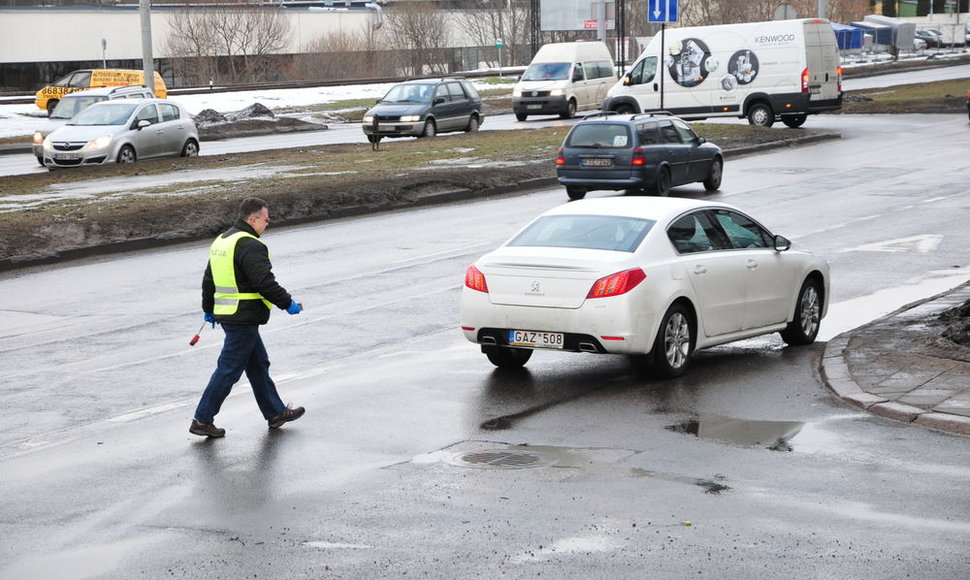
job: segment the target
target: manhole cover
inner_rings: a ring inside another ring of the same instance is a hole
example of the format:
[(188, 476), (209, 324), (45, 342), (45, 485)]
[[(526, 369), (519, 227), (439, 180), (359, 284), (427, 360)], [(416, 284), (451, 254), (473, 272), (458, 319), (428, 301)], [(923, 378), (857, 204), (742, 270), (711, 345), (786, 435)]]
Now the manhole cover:
[(485, 468), (516, 469), (532, 468), (550, 465), (551, 461), (540, 455), (532, 452), (515, 450), (495, 450), (490, 451), (464, 452), (453, 457), (451, 463), (458, 466)]

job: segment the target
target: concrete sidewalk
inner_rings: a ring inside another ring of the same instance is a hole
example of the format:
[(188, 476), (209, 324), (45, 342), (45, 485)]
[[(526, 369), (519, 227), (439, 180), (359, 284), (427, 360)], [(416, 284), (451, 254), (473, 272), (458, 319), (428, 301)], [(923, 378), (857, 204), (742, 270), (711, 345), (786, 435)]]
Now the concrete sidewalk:
[(937, 317), (942, 311), (961, 305), (970, 298), (970, 281), (950, 291), (906, 306), (878, 320), (835, 337), (827, 343), (820, 366), (820, 375), (828, 387), (845, 402), (884, 417), (950, 433), (970, 436), (970, 349), (940, 337), (944, 325)]

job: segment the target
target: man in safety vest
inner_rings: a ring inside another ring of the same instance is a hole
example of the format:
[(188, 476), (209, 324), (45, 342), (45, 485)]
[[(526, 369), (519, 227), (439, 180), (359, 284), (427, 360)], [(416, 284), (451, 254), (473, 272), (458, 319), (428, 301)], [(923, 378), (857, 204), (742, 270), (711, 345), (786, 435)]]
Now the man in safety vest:
[(270, 428), (274, 429), (301, 417), (305, 411), (303, 407), (290, 408), (282, 402), (268, 371), (270, 362), (259, 332), (259, 326), (268, 322), (273, 304), (291, 315), (299, 314), (303, 309), (275, 279), (266, 245), (259, 238), (269, 224), (269, 210), (266, 202), (258, 198), (247, 198), (241, 203), (238, 220), (229, 230), (217, 237), (210, 247), (208, 264), (202, 281), (202, 306), (206, 323), (220, 323), (226, 335), (217, 366), (201, 398), (190, 427), (190, 433), (208, 437), (224, 437), (225, 429), (214, 426), (214, 418), (233, 386), (245, 371), (259, 407)]

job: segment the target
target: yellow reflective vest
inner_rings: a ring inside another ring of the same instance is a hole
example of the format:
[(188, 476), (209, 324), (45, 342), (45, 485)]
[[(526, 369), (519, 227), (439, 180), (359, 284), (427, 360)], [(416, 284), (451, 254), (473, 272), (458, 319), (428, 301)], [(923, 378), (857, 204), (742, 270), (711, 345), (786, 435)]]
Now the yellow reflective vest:
[(234, 265), (234, 256), (237, 243), (242, 237), (249, 237), (261, 242), (259, 238), (246, 232), (241, 231), (226, 237), (219, 235), (210, 247), (209, 257), (210, 267), (215, 288), (214, 297), (214, 315), (231, 316), (237, 312), (240, 300), (262, 300), (268, 309), (273, 305), (258, 293), (239, 293), (236, 280)]

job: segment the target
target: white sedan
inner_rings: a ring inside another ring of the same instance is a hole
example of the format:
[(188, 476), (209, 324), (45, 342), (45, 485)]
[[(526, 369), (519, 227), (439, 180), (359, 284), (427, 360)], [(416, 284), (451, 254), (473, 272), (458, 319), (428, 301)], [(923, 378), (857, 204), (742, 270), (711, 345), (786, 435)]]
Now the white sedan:
[(687, 370), (694, 350), (777, 331), (790, 346), (813, 343), (828, 307), (829, 267), (824, 259), (794, 247), (788, 239), (773, 233), (740, 210), (727, 204), (677, 198), (612, 197), (575, 201), (543, 213), (497, 249), (480, 258), (467, 269), (461, 300), (460, 326), (467, 340), (478, 343), (493, 365), (503, 368), (522, 367), (535, 349), (629, 355), (633, 363), (662, 378), (678, 377)]

